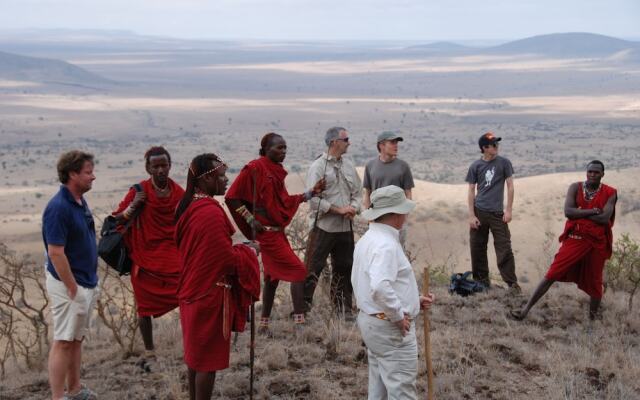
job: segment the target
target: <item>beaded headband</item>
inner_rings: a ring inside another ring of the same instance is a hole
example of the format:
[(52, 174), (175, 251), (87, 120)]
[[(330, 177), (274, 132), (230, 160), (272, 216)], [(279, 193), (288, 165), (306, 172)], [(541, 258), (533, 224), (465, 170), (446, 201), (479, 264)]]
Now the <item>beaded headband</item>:
[[(195, 176), (195, 179), (198, 179), (204, 176), (214, 172), (220, 168), (224, 166), (225, 167), (227, 167), (227, 164), (220, 158), (216, 159), (220, 164), (217, 166), (197, 176)], [(192, 167), (193, 167), (191, 164), (189, 168), (193, 175), (195, 175), (195, 173)]]

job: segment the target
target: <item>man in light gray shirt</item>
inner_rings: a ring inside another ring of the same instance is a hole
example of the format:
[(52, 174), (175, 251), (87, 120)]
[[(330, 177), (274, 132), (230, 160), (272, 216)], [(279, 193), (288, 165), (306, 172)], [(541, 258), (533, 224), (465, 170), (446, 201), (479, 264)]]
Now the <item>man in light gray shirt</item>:
[(350, 281), (354, 244), (352, 224), (355, 216), (360, 210), (362, 199), (362, 185), (353, 163), (343, 156), (349, 147), (349, 138), (347, 130), (341, 127), (333, 127), (326, 132), (325, 142), (329, 150), (314, 161), (307, 174), (307, 186), (312, 186), (323, 177), (326, 181), (326, 188), (321, 197), (314, 198), (309, 201), (312, 225), (305, 257), (308, 273), (305, 283), (304, 295), (309, 310), (311, 306), (314, 293), (320, 275), (326, 264), (327, 257), (331, 255), (332, 266), (331, 295), (337, 312), (351, 318), (352, 304), (352, 289)]

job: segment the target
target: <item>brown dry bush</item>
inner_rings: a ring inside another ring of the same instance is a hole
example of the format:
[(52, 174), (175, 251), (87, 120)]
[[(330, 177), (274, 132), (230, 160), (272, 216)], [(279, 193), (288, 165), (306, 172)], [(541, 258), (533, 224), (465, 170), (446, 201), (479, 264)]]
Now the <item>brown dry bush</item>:
[(101, 268), (104, 272), (103, 276), (100, 282), (100, 294), (97, 301), (97, 314), (102, 322), (109, 330), (113, 336), (113, 338), (120, 348), (123, 358), (127, 358), (135, 354), (134, 349), (137, 337), (138, 321), (135, 299), (129, 277), (121, 277), (111, 268), (100, 261)]
[(15, 333), (14, 315), (12, 311), (0, 307), (0, 378), (4, 378), (6, 374), (6, 364), (8, 360), (15, 357), (15, 347), (14, 349), (12, 338)]
[(29, 369), (35, 369), (40, 368), (48, 350), (49, 342), (49, 325), (46, 318), (48, 307), (48, 301), (42, 266), (38, 266), (26, 257), (17, 255), (4, 244), (0, 242), (0, 347), (0, 362), (2, 366), (2, 373), (5, 374), (5, 363), (10, 357), (16, 361), (18, 366), (23, 363)]

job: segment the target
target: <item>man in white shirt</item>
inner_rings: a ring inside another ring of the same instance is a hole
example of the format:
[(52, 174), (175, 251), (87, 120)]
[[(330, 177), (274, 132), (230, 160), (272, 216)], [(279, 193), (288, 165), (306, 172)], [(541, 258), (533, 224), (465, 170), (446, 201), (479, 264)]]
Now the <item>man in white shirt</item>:
[(368, 351), (369, 376), (368, 393), (368, 400), (417, 399), (416, 381), (418, 352), (414, 320), (418, 315), (421, 308), (429, 308), (434, 300), (434, 295), (420, 296), (412, 267), (403, 250), (399, 240), (399, 232), (406, 220), (407, 215), (415, 206), (414, 202), (407, 199), (404, 190), (396, 186), (385, 186), (374, 191), (371, 195), (371, 205), (361, 215), (371, 222), (368, 230), (356, 244), (351, 279), (359, 313), (357, 322)]

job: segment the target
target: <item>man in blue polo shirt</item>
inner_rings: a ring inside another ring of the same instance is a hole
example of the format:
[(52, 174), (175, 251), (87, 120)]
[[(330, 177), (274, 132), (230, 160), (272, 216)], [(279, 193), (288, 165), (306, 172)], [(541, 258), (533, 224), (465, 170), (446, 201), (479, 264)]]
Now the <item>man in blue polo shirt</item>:
[(94, 220), (83, 194), (89, 191), (95, 178), (93, 171), (94, 166), (93, 155), (77, 150), (73, 150), (61, 155), (57, 165), (58, 176), (61, 183), (60, 189), (47, 205), (43, 214), (43, 238), (46, 251), (46, 285), (50, 300), (54, 331), (53, 343), (50, 350), (48, 363), (49, 379), (53, 400), (86, 400), (97, 399), (96, 394), (80, 383), (81, 349), (82, 340), (88, 332), (91, 313), (95, 303), (98, 279), (97, 274), (97, 253)]

